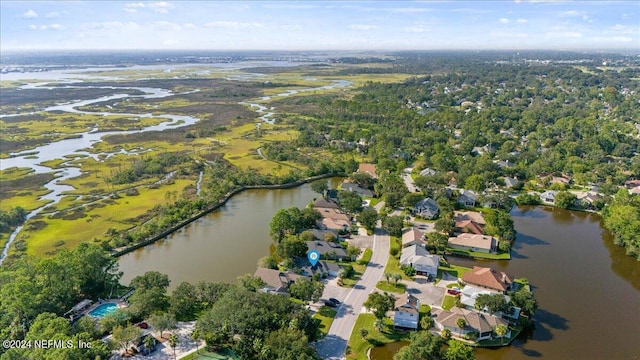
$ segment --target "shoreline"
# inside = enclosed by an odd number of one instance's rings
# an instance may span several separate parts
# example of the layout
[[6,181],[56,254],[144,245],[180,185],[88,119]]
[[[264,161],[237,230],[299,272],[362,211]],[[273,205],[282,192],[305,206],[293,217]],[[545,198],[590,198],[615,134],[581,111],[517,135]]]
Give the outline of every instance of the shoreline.
[[247,190],[276,189],[290,189],[316,180],[334,177],[344,177],[344,174],[327,173],[310,177],[287,183],[282,184],[258,185],[243,186],[226,194],[221,200],[195,215],[175,225],[159,234],[139,243],[117,250],[111,251],[111,255],[116,258],[156,242],[179,230],[185,226],[214,211],[225,205],[231,198],[238,194]]

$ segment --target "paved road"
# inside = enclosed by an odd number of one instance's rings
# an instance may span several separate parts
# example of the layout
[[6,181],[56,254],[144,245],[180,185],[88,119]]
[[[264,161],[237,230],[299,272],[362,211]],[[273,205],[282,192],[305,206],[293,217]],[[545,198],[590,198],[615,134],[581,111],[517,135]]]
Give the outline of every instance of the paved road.
[[390,247],[390,237],[383,229],[376,228],[374,234],[374,241],[372,257],[360,280],[349,293],[340,307],[326,337],[315,345],[318,355],[324,359],[344,359],[347,343],[351,334],[357,318],[369,294],[374,290],[377,283],[382,277],[388,259]]
[[419,190],[415,184],[410,174],[403,173],[402,176],[402,178],[407,188],[411,193],[418,192]]

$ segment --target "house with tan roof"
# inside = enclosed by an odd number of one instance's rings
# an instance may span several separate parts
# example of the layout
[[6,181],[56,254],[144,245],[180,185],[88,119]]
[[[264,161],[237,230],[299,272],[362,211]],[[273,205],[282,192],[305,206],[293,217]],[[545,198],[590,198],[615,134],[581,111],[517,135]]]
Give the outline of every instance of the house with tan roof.
[[333,202],[328,202],[329,207],[318,207],[314,206],[313,208],[321,214],[322,218],[318,220],[316,224],[320,229],[325,230],[330,230],[336,232],[344,231],[348,229],[352,224],[350,216],[345,213],[338,207],[337,208],[330,205],[329,204]]
[[418,329],[419,319],[419,313],[420,303],[418,298],[406,292],[396,298],[394,309],[394,327],[397,327],[413,329]]
[[[449,329],[452,334],[461,338],[468,334],[473,333],[477,334],[476,341],[491,339],[493,332],[497,325],[503,325],[507,326],[510,324],[505,320],[489,314],[476,312],[461,308],[453,307],[450,311],[439,309],[435,309],[431,312],[434,317],[435,327],[440,330]],[[465,327],[459,328],[457,322],[460,317],[465,321]],[[511,337],[510,330],[505,337]]]
[[260,290],[261,292],[278,294],[283,295],[289,295],[288,290],[289,286],[303,276],[290,272],[284,272],[277,270],[259,267],[254,274],[254,276],[260,278],[264,282],[264,286]]
[[359,164],[357,172],[364,172],[369,174],[372,178],[377,179],[378,175],[376,171],[376,166],[375,164],[367,163],[363,163]]
[[473,270],[471,272],[467,272],[462,275],[461,279],[463,283],[503,293],[510,289],[513,283],[513,279],[504,272],[499,272],[490,268],[474,266]]
[[456,232],[461,233],[468,233],[480,235],[484,234],[484,225],[479,224],[472,220],[455,220],[455,228]]
[[448,240],[448,244],[450,248],[472,251],[476,252],[491,253],[496,253],[498,241],[492,236],[476,234],[472,233],[462,233],[455,237],[450,237]]
[[456,221],[469,220],[474,221],[474,222],[484,226],[486,222],[482,214],[482,213],[475,211],[454,211],[454,220]]
[[402,246],[407,247],[412,245],[425,246],[426,242],[424,239],[424,233],[415,227],[411,227],[413,228],[408,228],[403,230],[402,241]]

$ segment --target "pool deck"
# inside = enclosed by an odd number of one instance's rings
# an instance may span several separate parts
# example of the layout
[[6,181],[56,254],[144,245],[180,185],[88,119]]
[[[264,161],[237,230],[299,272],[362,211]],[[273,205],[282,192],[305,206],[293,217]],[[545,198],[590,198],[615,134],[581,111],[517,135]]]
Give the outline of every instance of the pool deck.
[[99,301],[93,304],[89,307],[81,312],[80,314],[94,318],[100,318],[100,316],[94,316],[90,315],[90,312],[102,305],[110,303],[116,304],[118,309],[121,309],[126,308],[130,305],[125,301],[120,299],[99,299]]

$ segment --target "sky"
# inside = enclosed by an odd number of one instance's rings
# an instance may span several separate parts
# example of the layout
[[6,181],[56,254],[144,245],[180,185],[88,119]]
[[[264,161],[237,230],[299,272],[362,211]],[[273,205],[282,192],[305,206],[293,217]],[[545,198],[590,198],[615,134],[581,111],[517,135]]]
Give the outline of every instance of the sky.
[[207,50],[429,50],[452,49],[480,50],[485,49],[640,50],[640,1],[569,1],[547,0],[459,1],[157,1],[11,1],[1,0],[0,5],[0,51],[15,50],[171,49],[180,50],[198,49]]

